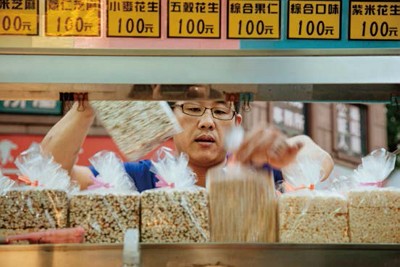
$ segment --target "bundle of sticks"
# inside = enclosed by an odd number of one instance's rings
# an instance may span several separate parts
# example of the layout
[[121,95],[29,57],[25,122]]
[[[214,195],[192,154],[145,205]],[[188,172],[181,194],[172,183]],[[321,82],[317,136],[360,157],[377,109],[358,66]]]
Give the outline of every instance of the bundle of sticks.
[[207,178],[207,187],[209,194],[211,230],[211,241],[216,242],[276,242],[277,238],[277,205],[273,178],[269,172],[251,169],[238,165],[233,165],[223,168],[215,168],[208,171]]

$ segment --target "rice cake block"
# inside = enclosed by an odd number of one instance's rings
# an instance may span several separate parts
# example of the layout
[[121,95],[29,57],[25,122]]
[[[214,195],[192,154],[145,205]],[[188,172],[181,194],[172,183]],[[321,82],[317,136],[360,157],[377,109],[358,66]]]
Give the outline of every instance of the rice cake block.
[[390,188],[385,188],[383,189],[359,189],[350,191],[348,195],[349,201],[349,215],[350,235],[352,243],[400,243],[400,189]]
[[209,221],[208,200],[207,191],[203,188],[195,188],[194,190],[166,189],[160,189],[144,191],[141,195],[141,241],[149,243],[178,242],[208,242],[210,234],[209,229]]
[[307,194],[295,194],[287,193],[282,195],[279,199],[278,205],[279,215],[279,241],[285,243],[349,243],[348,224],[348,211],[346,199],[342,196],[329,194],[314,194],[314,192],[304,192]]
[[134,228],[139,229],[139,222],[140,194],[137,193],[123,195],[121,194],[109,194],[105,195],[101,194],[80,194],[72,196],[70,202],[70,210],[69,219],[70,227],[82,226],[85,230],[85,243],[122,243],[124,238],[125,231],[129,228]]
[[180,131],[180,127],[173,113],[166,102],[152,101],[91,101],[91,105],[95,108],[98,116],[103,125],[119,148],[129,160],[133,161],[137,160],[157,147],[172,136]]
[[68,200],[66,191],[44,189],[42,190],[10,190],[4,195],[0,196],[0,210],[2,211],[0,214],[0,228],[9,229],[44,228],[42,229],[55,228],[63,228],[67,226],[68,206]]

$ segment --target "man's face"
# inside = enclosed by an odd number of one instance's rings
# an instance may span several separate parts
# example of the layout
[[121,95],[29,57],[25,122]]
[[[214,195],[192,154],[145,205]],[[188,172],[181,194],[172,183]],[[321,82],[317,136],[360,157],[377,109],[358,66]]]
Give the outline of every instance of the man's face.
[[190,163],[202,167],[212,167],[224,161],[226,154],[224,147],[224,142],[225,132],[236,123],[241,123],[241,116],[237,115],[230,120],[220,120],[213,117],[210,109],[206,109],[204,114],[201,116],[191,116],[184,113],[179,105],[186,104],[196,105],[208,108],[227,108],[231,109],[230,104],[211,101],[180,101],[175,104],[174,112],[183,130],[182,132],[174,136],[174,142],[178,151],[187,153],[190,159]]

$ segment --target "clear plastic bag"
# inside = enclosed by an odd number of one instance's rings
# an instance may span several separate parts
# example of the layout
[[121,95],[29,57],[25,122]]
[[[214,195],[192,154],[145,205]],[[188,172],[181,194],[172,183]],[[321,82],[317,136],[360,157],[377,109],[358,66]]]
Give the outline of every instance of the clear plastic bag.
[[133,182],[125,170],[122,161],[112,152],[102,151],[95,154],[90,161],[99,174],[96,178],[93,177],[94,185],[87,190],[76,193],[71,195],[69,221],[71,227],[82,226],[85,230],[85,242],[90,243],[122,243],[125,231],[130,228],[134,228],[139,229],[139,218],[140,196]]
[[151,170],[156,174],[159,180],[157,184],[160,188],[145,191],[141,193],[141,238],[142,242],[151,242],[155,243],[166,242],[205,242],[209,241],[209,222],[208,197],[205,189],[195,185],[196,181],[196,176],[188,166],[188,159],[186,155],[182,154],[178,157],[174,157],[169,149],[165,148],[161,148],[158,152],[156,161],[152,161],[152,166]]
[[356,243],[400,243],[400,188],[389,187],[383,188],[385,180],[393,170],[395,165],[396,156],[382,148],[374,151],[362,159],[362,162],[354,172],[352,177],[356,182],[356,187],[348,192],[349,210],[349,219],[351,242]]
[[16,182],[12,180],[8,177],[3,175],[0,168],[0,196],[2,196],[6,194],[16,183]]
[[39,229],[62,228],[67,226],[68,204],[68,199],[67,194],[79,189],[78,187],[70,182],[70,178],[67,172],[58,163],[54,162],[52,157],[42,153],[39,144],[33,144],[29,149],[21,153],[15,161],[21,175],[17,179],[18,185],[7,191],[5,195],[0,196],[0,209],[2,211],[0,222],[0,228],[14,230],[32,229],[31,228]]
[[[227,165],[223,168],[217,167],[209,170],[207,174],[207,189],[209,193],[210,203],[211,241],[216,242],[276,242],[277,236],[276,207],[276,198],[274,181],[270,172],[243,166],[235,162],[232,155]],[[225,142],[225,147],[230,154],[235,152],[239,148],[244,136],[244,130],[240,127],[233,127],[227,135]]]
[[316,189],[324,174],[319,160],[303,157],[300,161],[297,157],[295,162],[284,169],[283,174],[285,180],[284,185],[285,193],[280,196],[278,204],[279,216],[279,241],[286,243],[349,243],[348,226],[348,211],[346,198],[342,195],[336,192]]
[[172,136],[180,132],[181,128],[173,113],[166,102],[160,101],[91,101],[91,105],[94,107],[99,118],[119,148],[130,161],[136,161],[157,147]]

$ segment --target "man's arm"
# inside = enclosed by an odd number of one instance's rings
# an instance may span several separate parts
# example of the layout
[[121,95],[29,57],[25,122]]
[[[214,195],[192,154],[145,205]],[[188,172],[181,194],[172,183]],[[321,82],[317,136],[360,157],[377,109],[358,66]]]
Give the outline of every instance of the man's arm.
[[59,122],[54,125],[41,142],[41,146],[44,152],[52,155],[57,163],[61,164],[62,167],[69,172],[73,180],[76,180],[81,186],[82,190],[92,183],[90,178],[91,172],[88,167],[74,166],[77,160],[79,152],[91,126],[95,117],[95,113],[91,106],[86,101],[84,111],[78,111],[78,102],[75,102],[70,110]]

